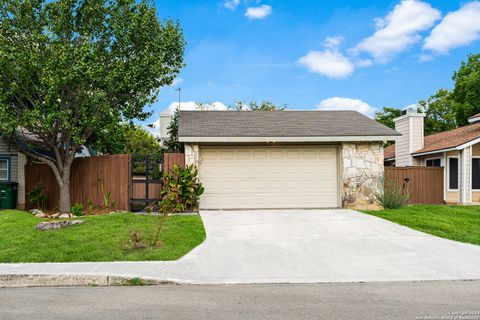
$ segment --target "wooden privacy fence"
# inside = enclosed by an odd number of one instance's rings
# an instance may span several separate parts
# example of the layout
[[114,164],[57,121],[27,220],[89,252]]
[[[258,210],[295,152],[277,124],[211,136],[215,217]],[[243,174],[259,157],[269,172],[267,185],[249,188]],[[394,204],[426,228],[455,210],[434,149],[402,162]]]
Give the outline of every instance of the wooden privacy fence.
[[[96,206],[103,204],[106,193],[111,192],[110,198],[112,205],[114,202],[116,210],[129,210],[129,204],[130,168],[129,163],[130,159],[130,155],[113,155],[109,156],[101,156],[75,159],[71,169],[70,186],[71,204],[82,203],[86,209],[91,202]],[[26,164],[25,171],[27,200],[26,205],[29,210],[33,208],[28,195],[38,184],[43,185],[48,198],[47,209],[53,210],[58,208],[59,194],[58,184],[52,171],[46,164]]]
[[163,165],[163,169],[164,173],[167,173],[173,170],[175,164],[180,167],[183,168],[185,167],[185,154],[183,153],[164,153]]
[[[106,193],[111,192],[110,200],[116,210],[131,210],[132,199],[146,200],[141,208],[142,210],[149,199],[154,200],[159,199],[161,188],[161,176],[173,168],[174,164],[185,167],[184,153],[165,153],[162,164],[162,170],[152,178],[151,174],[136,176],[132,173],[132,155],[115,155],[80,158],[75,159],[71,171],[70,186],[71,204],[82,203],[86,209],[91,202],[96,206],[103,204]],[[46,164],[30,163],[25,166],[26,192],[27,196],[26,203],[27,209],[34,209],[28,194],[39,184],[44,187],[44,193],[49,197],[45,209],[53,210],[58,208],[59,196],[59,188],[52,170]],[[151,180],[158,180],[154,185]]]
[[406,189],[410,196],[409,203],[412,204],[444,204],[444,180],[443,167],[385,167],[385,180],[390,180],[398,187],[406,188]]

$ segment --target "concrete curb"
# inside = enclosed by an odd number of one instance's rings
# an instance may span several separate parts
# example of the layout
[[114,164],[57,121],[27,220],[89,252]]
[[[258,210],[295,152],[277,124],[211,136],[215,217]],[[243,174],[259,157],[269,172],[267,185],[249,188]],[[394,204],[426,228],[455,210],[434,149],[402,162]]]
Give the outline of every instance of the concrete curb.
[[163,281],[133,277],[106,276],[98,275],[91,276],[85,275],[51,275],[41,274],[37,275],[19,274],[5,274],[0,276],[0,288],[12,288],[35,287],[70,287],[93,286],[142,286],[168,284],[179,284],[171,281]]

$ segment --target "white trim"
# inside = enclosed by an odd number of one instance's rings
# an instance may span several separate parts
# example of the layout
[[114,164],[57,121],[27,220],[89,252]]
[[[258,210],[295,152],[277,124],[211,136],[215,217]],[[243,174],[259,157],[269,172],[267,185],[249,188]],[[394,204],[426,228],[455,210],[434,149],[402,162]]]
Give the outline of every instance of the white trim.
[[473,159],[480,159],[480,156],[471,156],[471,184],[471,191],[475,191],[476,192],[480,191],[480,189],[473,189]]
[[413,158],[411,154],[413,153],[413,131],[412,133],[413,127],[413,117],[409,117],[409,143],[409,150],[408,165],[411,166],[413,162]]
[[444,175],[444,181],[443,179],[444,185],[444,201],[448,200],[447,199],[447,188],[448,186],[446,185],[447,173],[447,165],[446,152],[443,153],[444,169],[443,171]]
[[468,117],[468,121],[469,123],[473,123],[479,121],[480,121],[480,117],[470,117],[469,119]]
[[444,166],[442,164],[443,160],[442,162],[442,158],[441,156],[437,156],[435,157],[425,158],[424,161],[425,166],[427,166],[426,162],[429,160],[435,160],[439,159],[440,161],[440,167]]
[[457,150],[463,149],[467,147],[471,146],[480,142],[480,137],[479,137],[464,144],[456,147]]
[[450,189],[450,161],[449,163],[450,158],[455,158],[458,160],[457,169],[457,176],[458,182],[460,182],[460,157],[458,156],[447,156],[447,164],[448,162],[447,171],[447,191],[452,192],[457,191],[459,194],[460,197],[460,184],[461,183],[457,183],[457,189]]
[[441,149],[440,149],[432,151],[425,152],[412,155],[414,157],[427,155],[439,153],[445,152],[459,150],[454,147],[451,148]]
[[399,117],[393,119],[393,122],[396,122],[400,120],[404,119],[408,117],[424,117],[427,115],[424,113],[406,113],[406,114]]
[[444,149],[440,149],[426,152],[418,153],[411,156],[415,157],[420,156],[437,153],[448,151],[461,150],[466,149],[464,148],[470,147],[478,143],[480,143],[480,137],[463,144],[456,147],[453,147]]
[[466,149],[463,149],[461,156],[462,156],[462,180],[461,178],[462,186],[462,199],[461,203],[464,204],[469,202],[465,200],[467,200],[466,197]]
[[11,160],[10,156],[6,157],[0,157],[0,161],[5,161],[6,163],[6,170],[1,169],[3,170],[1,171],[6,171],[6,179],[1,179],[0,177],[0,181],[10,181],[10,177],[11,171],[10,173],[11,164]]
[[286,142],[297,142],[301,143],[306,142],[343,142],[366,141],[377,141],[379,142],[396,140],[396,136],[328,136],[296,137],[257,137],[259,136],[251,137],[194,137],[196,136],[189,137],[185,136],[183,137],[179,137],[179,142],[195,143],[202,142],[225,143],[238,143],[261,142],[267,143]]

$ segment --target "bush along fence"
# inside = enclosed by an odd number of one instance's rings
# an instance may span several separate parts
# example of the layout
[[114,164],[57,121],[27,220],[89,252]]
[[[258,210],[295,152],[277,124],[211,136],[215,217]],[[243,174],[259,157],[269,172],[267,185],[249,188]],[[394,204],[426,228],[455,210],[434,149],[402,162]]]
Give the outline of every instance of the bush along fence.
[[394,185],[401,190],[403,190],[409,195],[408,204],[444,204],[444,178],[443,167],[385,167],[385,181]]
[[[79,202],[85,209],[96,207],[106,210],[132,210],[132,199],[147,199],[142,203],[138,203],[137,209],[143,209],[148,203],[148,199],[158,199],[162,188],[161,182],[163,177],[163,173],[176,164],[180,167],[185,167],[184,154],[170,154],[149,156],[115,155],[81,158],[75,159],[72,169],[70,190],[72,207]],[[37,208],[39,203],[43,203],[43,210],[56,210],[58,206],[59,194],[58,186],[52,171],[46,164],[30,163],[25,166],[26,190],[27,197],[26,202],[27,209]],[[147,160],[143,160],[151,157],[155,159],[150,165],[153,170],[145,172]]]

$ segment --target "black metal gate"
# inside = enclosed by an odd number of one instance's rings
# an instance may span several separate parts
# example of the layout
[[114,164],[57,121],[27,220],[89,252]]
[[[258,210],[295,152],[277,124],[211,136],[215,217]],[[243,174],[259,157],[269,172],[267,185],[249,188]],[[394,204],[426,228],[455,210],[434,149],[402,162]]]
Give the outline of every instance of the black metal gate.
[[162,171],[163,157],[162,153],[157,155],[132,155],[131,158],[131,187],[130,207],[132,211],[143,211],[147,205],[154,203],[159,202],[161,198],[162,180]]

